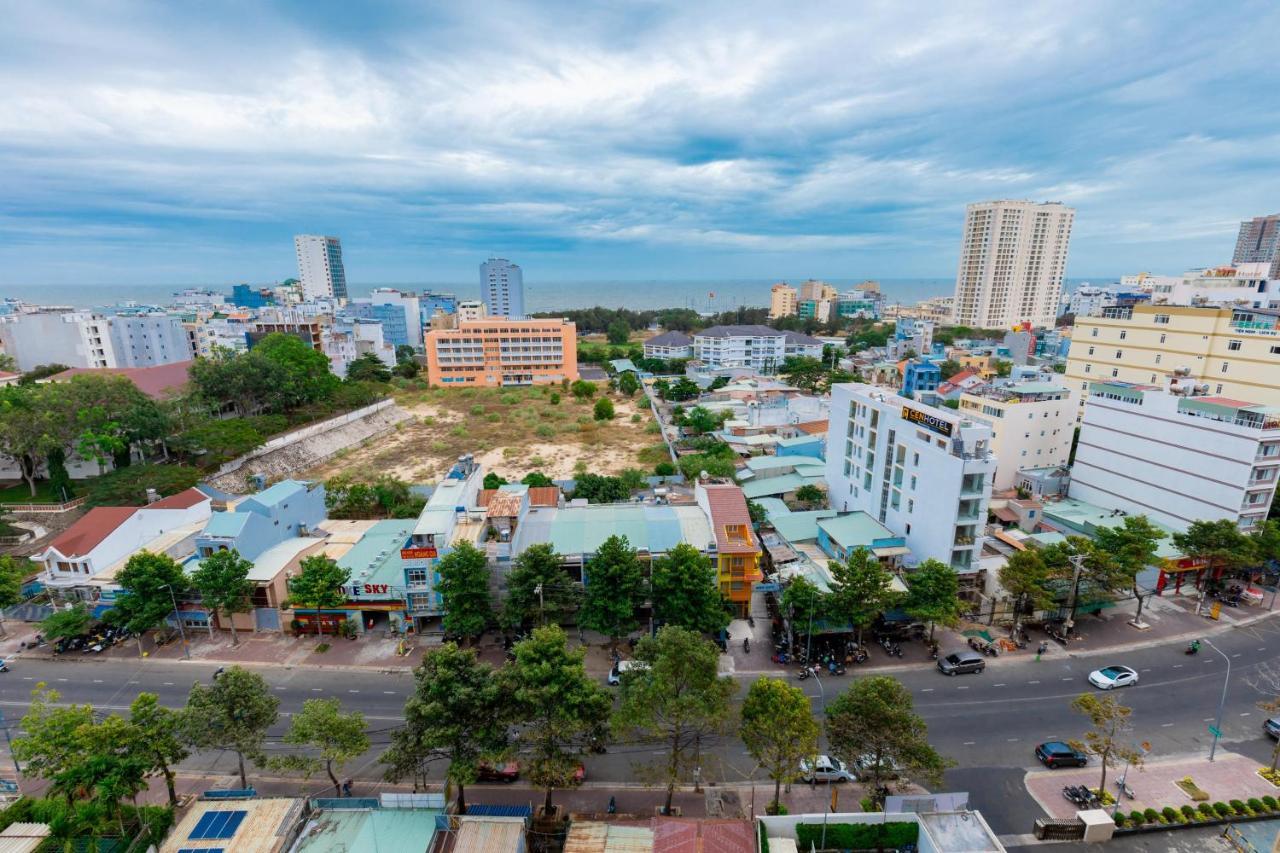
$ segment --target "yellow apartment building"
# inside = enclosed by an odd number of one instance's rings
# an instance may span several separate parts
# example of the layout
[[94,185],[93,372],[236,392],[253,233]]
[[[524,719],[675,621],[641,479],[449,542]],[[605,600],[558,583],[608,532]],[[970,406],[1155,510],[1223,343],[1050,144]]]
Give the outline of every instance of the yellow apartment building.
[[1145,304],[1123,309],[1107,309],[1103,317],[1077,317],[1064,380],[1082,403],[1089,382],[1117,380],[1133,383],[1163,385],[1174,372],[1207,386],[1206,393],[1261,405],[1280,405],[1280,310],[1237,307],[1194,307]]
[[785,283],[774,284],[771,290],[771,296],[769,318],[774,319],[791,316],[795,316],[798,312],[798,292],[795,288]]

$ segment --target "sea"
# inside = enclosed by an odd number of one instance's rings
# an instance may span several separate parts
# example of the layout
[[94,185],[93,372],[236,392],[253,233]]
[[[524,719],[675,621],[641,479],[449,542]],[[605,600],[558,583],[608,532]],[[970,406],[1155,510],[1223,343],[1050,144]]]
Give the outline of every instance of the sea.
[[[768,306],[771,287],[778,279],[726,279],[542,280],[528,277],[524,283],[526,310],[532,312],[598,307],[637,309],[689,308],[702,312],[720,312],[742,307]],[[68,305],[83,308],[134,303],[145,305],[168,305],[173,294],[192,287],[230,293],[230,284],[179,284],[97,285],[79,283],[55,285],[0,285],[0,296],[40,305]],[[911,304],[932,297],[952,294],[954,278],[877,278],[888,303]],[[477,281],[463,282],[381,282],[349,283],[350,296],[363,296],[379,286],[407,290],[452,293],[463,299],[480,298]],[[843,291],[868,279],[864,278],[822,280]],[[1065,288],[1072,289],[1085,280],[1069,279]],[[789,282],[797,286],[801,280]]]

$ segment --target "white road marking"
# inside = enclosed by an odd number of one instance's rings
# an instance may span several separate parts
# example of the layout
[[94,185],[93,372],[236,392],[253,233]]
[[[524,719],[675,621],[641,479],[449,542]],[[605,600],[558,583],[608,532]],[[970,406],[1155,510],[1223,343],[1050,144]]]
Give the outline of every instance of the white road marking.
[[1071,677],[1064,677],[1060,679],[1063,681],[1071,681],[1074,679]]
[[1243,712],[1239,715],[1243,717],[1250,716],[1252,712]]
[[977,743],[973,741],[968,741],[970,742],[964,742],[963,745],[974,745]]
[[358,694],[360,691],[357,689],[349,689],[347,692],[350,694]]
[[1144,668],[1139,671],[1141,672],[1147,672],[1151,671],[1151,668]]
[[172,682],[163,682],[162,684],[165,686],[172,686],[175,684]]
[[1259,647],[1255,650],[1260,651],[1265,651],[1266,649],[1266,647],[1264,645],[1263,647]]
[[1042,683],[1038,680],[1032,680],[1034,681],[1029,681],[1028,684],[1038,684]]
[[967,686],[960,686],[956,689],[961,690],[966,690],[970,688]]
[[57,678],[58,683],[59,682],[66,682],[69,680],[66,678]]
[[322,688],[311,688],[311,692],[322,692]]
[[1207,718],[1203,718],[1205,719],[1202,721],[1209,722],[1213,722],[1215,718],[1211,717]]
[[31,677],[23,677],[23,680],[33,680],[33,678]]
[[1009,738],[1008,737],[1007,742],[1016,742],[1020,739],[1018,738]]
[[1162,726],[1160,727],[1171,727],[1175,724],[1173,723],[1165,723],[1160,725]]
[[997,683],[992,686],[996,687],[999,687],[1008,686],[1004,683]]
[[283,685],[278,685],[273,689],[280,690],[284,690],[287,688]]
[[93,679],[92,683],[103,683],[103,679]]
[[1181,664],[1177,664],[1172,667],[1173,668],[1181,668],[1184,666]]
[[394,691],[383,691],[384,696],[385,695],[396,695]]
[[935,688],[925,688],[920,691],[922,692],[933,692]]

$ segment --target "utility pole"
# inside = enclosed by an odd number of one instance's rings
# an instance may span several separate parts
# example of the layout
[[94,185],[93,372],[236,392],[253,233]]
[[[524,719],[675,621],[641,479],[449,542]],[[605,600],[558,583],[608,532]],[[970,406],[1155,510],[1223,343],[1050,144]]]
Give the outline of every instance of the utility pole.
[[1213,737],[1209,759],[1211,763],[1214,759],[1218,740],[1221,735],[1221,729],[1231,670],[1231,660],[1227,654],[1215,646],[1207,638],[1202,641],[1221,655],[1226,662],[1227,666],[1223,687],[1215,723],[1211,731]]
[[183,625],[176,601],[176,597],[173,588],[170,584],[164,584],[163,587],[169,590],[175,618],[179,631],[184,654],[184,659],[190,660],[189,648],[187,642]]
[[1084,554],[1077,554],[1068,558],[1073,566],[1073,577],[1067,605],[1067,617],[1064,636],[1068,636],[1073,628],[1078,586],[1085,558]]
[[540,613],[540,627],[545,627],[545,613],[544,602],[543,583],[536,584],[535,592],[538,594],[539,599]]

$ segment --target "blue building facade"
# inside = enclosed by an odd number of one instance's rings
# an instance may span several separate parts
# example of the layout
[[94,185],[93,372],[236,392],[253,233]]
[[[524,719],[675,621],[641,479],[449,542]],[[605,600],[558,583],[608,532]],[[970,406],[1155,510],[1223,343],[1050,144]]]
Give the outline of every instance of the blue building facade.
[[[383,304],[353,303],[346,306],[346,313],[351,317],[381,321],[384,341],[394,346],[418,346],[411,336],[404,308],[396,304]],[[421,342],[421,329],[417,329],[417,342]]]
[[247,284],[238,284],[233,286],[230,298],[233,306],[255,309],[274,303],[273,297],[257,288],[254,288]]
[[288,539],[306,535],[326,517],[325,492],[323,484],[293,480],[285,480],[241,501],[231,510],[215,513],[195,541],[197,556],[206,557],[217,551],[235,549],[244,559],[253,560],[270,548]]
[[419,297],[420,312],[424,329],[429,327],[431,317],[438,311],[444,314],[453,314],[457,313],[458,299],[455,294],[438,293],[431,291],[424,291]]
[[917,396],[920,392],[931,391],[936,391],[942,380],[940,366],[930,361],[919,359],[914,359],[907,362],[904,368],[903,383],[903,396]]

